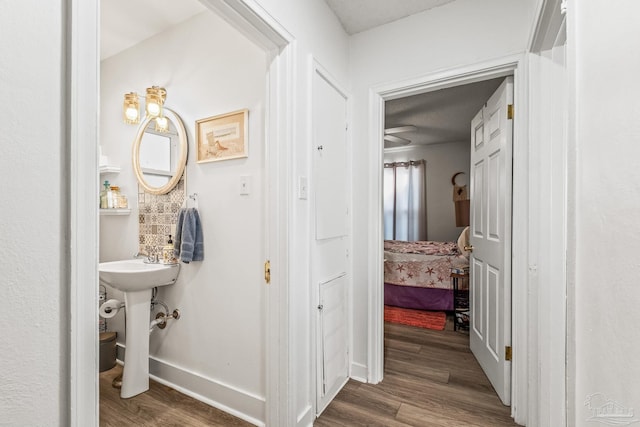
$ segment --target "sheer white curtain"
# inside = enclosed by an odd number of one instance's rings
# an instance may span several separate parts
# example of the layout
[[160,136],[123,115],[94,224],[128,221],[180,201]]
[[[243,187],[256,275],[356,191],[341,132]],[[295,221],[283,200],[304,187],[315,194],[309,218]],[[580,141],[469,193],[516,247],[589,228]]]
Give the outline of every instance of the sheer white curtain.
[[427,240],[426,195],[426,162],[422,160],[415,161],[388,163],[384,163],[384,239],[410,241]]

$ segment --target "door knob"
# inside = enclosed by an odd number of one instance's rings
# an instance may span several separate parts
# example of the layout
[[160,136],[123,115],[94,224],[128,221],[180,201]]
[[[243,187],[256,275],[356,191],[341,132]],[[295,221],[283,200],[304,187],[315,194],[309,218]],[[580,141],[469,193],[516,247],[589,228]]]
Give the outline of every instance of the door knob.
[[465,245],[464,248],[464,250],[469,252],[473,252],[474,247],[471,245]]

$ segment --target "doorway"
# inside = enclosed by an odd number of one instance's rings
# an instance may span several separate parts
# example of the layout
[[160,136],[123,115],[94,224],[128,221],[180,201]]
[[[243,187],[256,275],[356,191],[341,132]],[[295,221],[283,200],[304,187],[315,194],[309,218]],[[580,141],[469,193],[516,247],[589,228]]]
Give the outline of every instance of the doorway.
[[[375,165],[382,165],[383,147],[382,138],[384,127],[381,117],[385,102],[403,97],[425,93],[495,78],[501,78],[510,75],[514,76],[514,96],[516,105],[525,98],[524,88],[521,82],[523,58],[518,56],[459,69],[455,69],[424,77],[417,83],[410,84],[394,83],[374,88],[374,95],[371,99],[370,132],[381,136]],[[377,284],[383,284],[383,254],[381,230],[382,194],[381,168],[377,168],[374,181],[377,185],[378,198],[372,201],[372,223],[370,227],[373,241],[378,244],[370,245],[369,254],[370,263],[374,267],[372,281],[375,285],[370,288],[370,299],[372,303],[369,314],[369,377],[371,382],[376,383],[382,380],[383,370],[383,288]],[[513,210],[514,224],[521,224],[526,216],[526,206],[523,202],[527,195],[527,175],[514,167],[513,182],[514,193]],[[526,303],[526,288],[513,287],[514,335],[525,337],[527,332],[525,311]],[[518,141],[526,141],[525,128],[526,114],[519,115],[516,107],[514,134],[514,145],[518,146]],[[513,241],[517,242],[512,249],[512,253],[525,252],[527,237],[524,228],[514,228]],[[514,405],[519,403],[526,408],[526,388],[514,387],[512,391],[512,401]],[[526,383],[526,372],[512,361],[513,381],[519,384]],[[526,273],[526,266],[521,262],[513,262],[512,277],[518,277]],[[527,158],[523,143],[522,149],[514,151],[514,164],[526,162]],[[514,353],[524,341],[513,340]],[[526,360],[521,360],[522,367],[526,367]]]
[[[496,298],[488,298],[487,294],[498,290],[503,297],[510,294],[510,256],[503,255],[510,252],[510,219],[505,221],[504,214],[510,215],[511,123],[508,119],[507,104],[512,102],[512,77],[500,77],[385,101],[384,202],[385,254],[384,296],[385,312],[397,322],[403,322],[402,316],[421,316],[444,320],[446,312],[448,319],[442,339],[452,330],[467,334],[467,342],[504,404],[509,402],[509,388],[504,379],[496,365],[508,367],[503,355],[494,350],[510,343],[510,337],[504,337],[510,330],[510,307],[493,306]],[[501,241],[508,241],[499,252],[491,251],[494,258],[487,269],[482,236],[486,235],[484,223],[492,225],[490,243],[499,237]],[[401,177],[413,163],[423,163],[427,177],[412,185]],[[424,181],[426,209],[402,205],[409,189],[409,199],[415,199],[415,188]],[[407,228],[407,220],[409,229],[420,228],[427,232],[412,236],[396,232]],[[487,200],[498,188],[504,188],[505,198]],[[469,216],[468,201],[461,206],[457,201],[470,199],[472,208]],[[458,271],[461,276],[451,280],[451,271]],[[495,340],[494,330],[501,331],[500,340]],[[492,207],[501,204],[497,217]],[[483,268],[492,280],[484,281]],[[407,218],[398,212],[411,211]],[[489,151],[489,158],[478,156]],[[391,130],[395,138],[386,139]],[[472,243],[468,239],[470,224]],[[453,284],[458,285],[458,291],[453,291]],[[390,175],[388,166],[395,166]],[[503,313],[499,317],[490,313]],[[499,166],[503,173],[496,173]],[[484,311],[484,305],[492,307]],[[398,130],[403,131],[398,139]]]
[[[270,16],[258,6],[233,0],[223,3],[211,0],[202,2],[209,8],[225,18],[268,53],[269,61],[266,72],[267,88],[265,111],[266,123],[265,139],[268,152],[264,155],[267,172],[265,188],[284,189],[290,177],[290,166],[286,164],[275,167],[284,154],[290,151],[293,123],[290,106],[292,89],[289,84],[293,73],[291,35],[273,23]],[[261,417],[267,424],[277,425],[288,413],[286,396],[291,390],[288,372],[279,354],[288,354],[286,297],[288,290],[287,256],[288,194],[279,194],[265,202],[266,219],[265,226],[270,232],[269,247],[265,248],[272,266],[271,281],[279,284],[266,290],[265,325],[266,400]],[[71,285],[72,300],[70,309],[74,314],[71,326],[72,331],[70,372],[73,379],[70,400],[72,425],[97,425],[97,412],[98,398],[95,374],[98,370],[96,305],[97,273],[95,253],[88,252],[86,260],[74,252],[70,267],[74,273]],[[86,52],[94,52],[98,34],[99,0],[72,2],[71,39],[69,58],[72,65],[70,81],[74,83],[74,91],[70,94],[71,146],[85,147],[87,139],[95,142],[95,116],[98,110],[96,97],[88,95],[98,92],[99,82],[84,76],[98,76],[99,58]],[[72,187],[82,189],[71,201],[70,229],[75,230],[89,230],[91,223],[96,224],[98,213],[94,204],[97,150],[96,146],[71,151],[77,154],[73,163],[84,167],[73,167],[70,182]],[[78,248],[97,247],[97,237],[89,233],[80,237]],[[86,283],[96,283],[96,288],[87,287]]]

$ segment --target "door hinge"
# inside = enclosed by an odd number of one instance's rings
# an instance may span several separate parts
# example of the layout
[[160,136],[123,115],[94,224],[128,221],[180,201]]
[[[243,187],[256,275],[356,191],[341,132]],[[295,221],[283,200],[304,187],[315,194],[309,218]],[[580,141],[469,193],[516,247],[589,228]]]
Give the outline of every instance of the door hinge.
[[510,346],[505,346],[505,361],[511,361],[512,359],[512,347]]
[[264,278],[266,283],[269,284],[270,284],[270,261],[268,260],[266,260],[264,264]]
[[508,104],[507,111],[507,118],[510,120],[512,120],[514,116],[514,108],[513,104]]

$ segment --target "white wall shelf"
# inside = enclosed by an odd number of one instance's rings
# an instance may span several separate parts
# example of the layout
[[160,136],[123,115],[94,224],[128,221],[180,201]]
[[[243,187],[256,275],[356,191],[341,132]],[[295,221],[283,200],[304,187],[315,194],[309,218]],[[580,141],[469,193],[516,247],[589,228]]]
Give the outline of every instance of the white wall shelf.
[[100,209],[100,215],[112,216],[125,215],[129,215],[131,211],[131,209]]
[[109,165],[103,165],[99,167],[99,170],[100,174],[114,173],[115,174],[120,173],[121,169],[119,166]]

